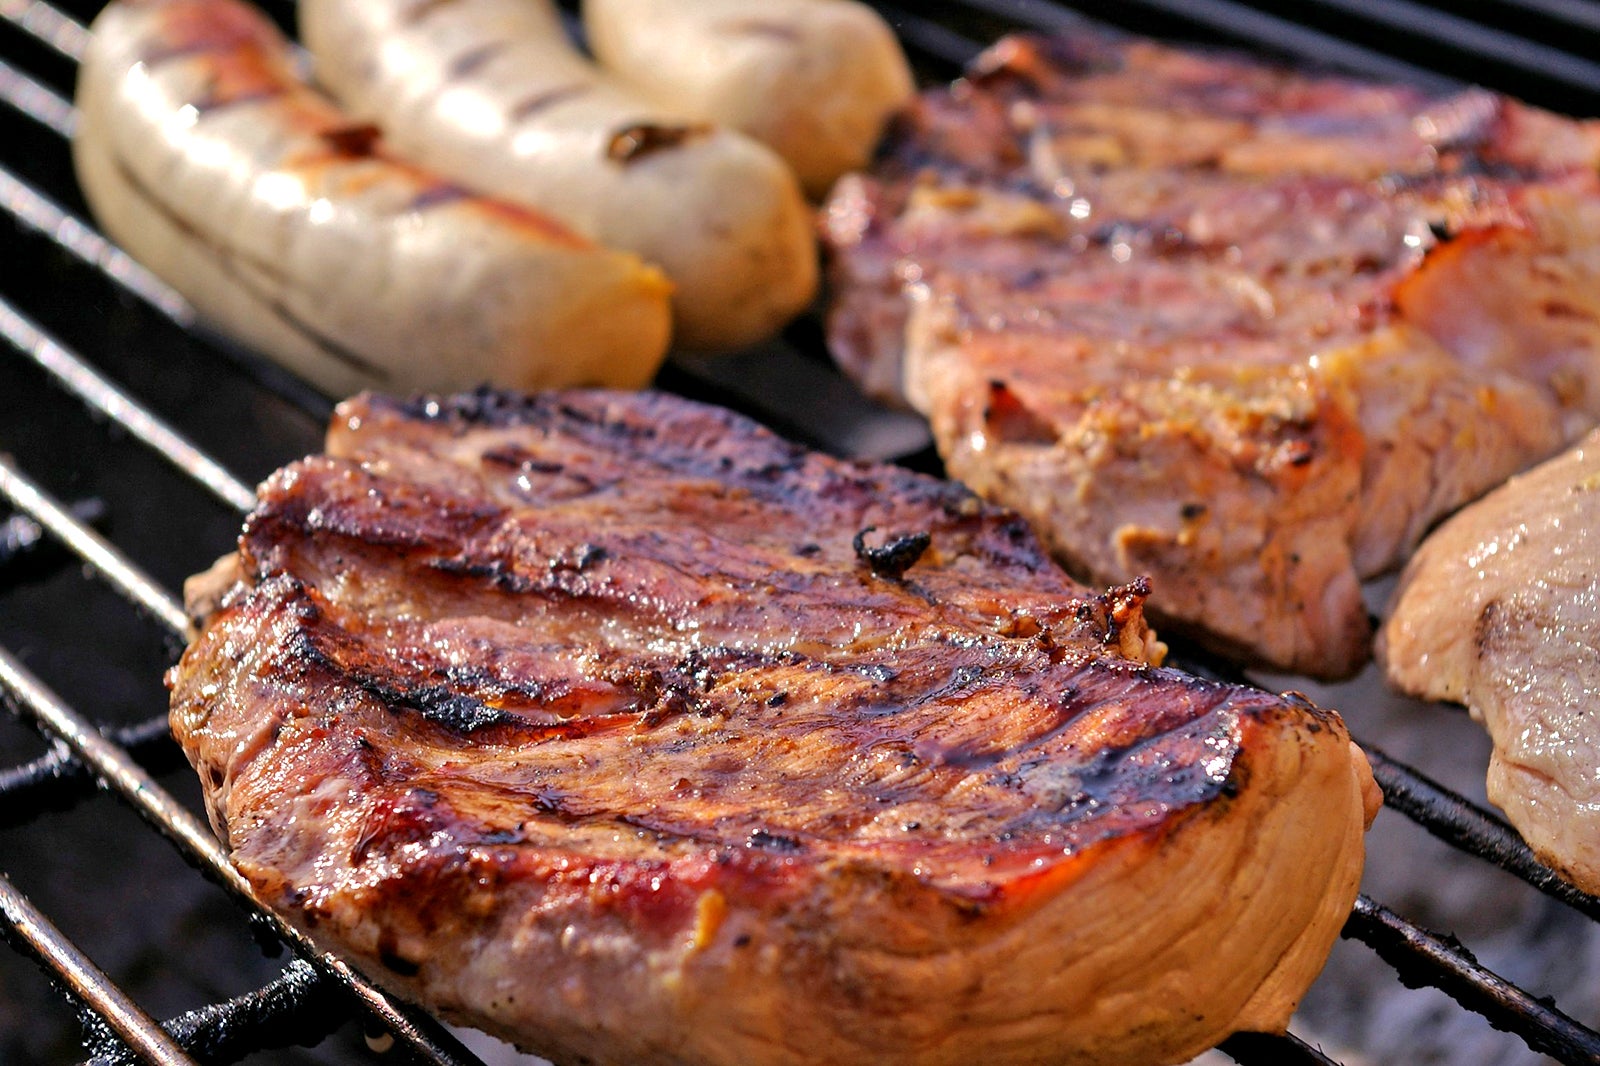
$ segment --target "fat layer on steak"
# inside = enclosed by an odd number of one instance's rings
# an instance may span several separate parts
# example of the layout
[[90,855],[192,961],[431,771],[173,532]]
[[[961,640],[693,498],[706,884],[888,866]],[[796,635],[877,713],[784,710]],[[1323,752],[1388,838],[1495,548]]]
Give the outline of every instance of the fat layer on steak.
[[1070,40],[1004,39],[952,88],[925,93],[905,114],[874,173],[842,181],[824,211],[834,293],[829,342],[841,365],[872,393],[909,402],[928,417],[950,473],[1033,521],[1068,569],[1099,583],[1153,577],[1152,616],[1227,652],[1312,676],[1345,676],[1366,660],[1369,629],[1358,581],[1396,566],[1437,518],[1573,440],[1600,416],[1600,126],[1562,119],[1479,89],[1437,98],[1406,88],[1304,76],[1251,62],[1084,36]]
[[1463,703],[1487,727],[1494,745],[1487,777],[1488,798],[1502,809],[1539,858],[1589,893],[1600,893],[1600,731],[1594,726],[1600,703],[1600,555],[1600,433],[1593,433],[1567,452],[1523,474],[1453,516],[1426,539],[1403,572],[1378,643],[1378,656],[1392,685],[1419,697]]
[[814,455],[726,412],[665,396],[572,392],[530,397],[485,393],[401,402],[366,395],[341,405],[322,454],[272,476],[233,556],[188,589],[199,633],[171,675],[173,729],[201,777],[212,823],[262,898],[402,993],[565,1063],[1160,1063],[1183,1060],[1236,1029],[1278,1030],[1321,965],[1355,895],[1376,786],[1338,717],[1303,700],[1191,677],[1157,664],[1163,651],[1141,616],[1142,584],[1093,593],[1064,576],[1020,519],[947,481]]

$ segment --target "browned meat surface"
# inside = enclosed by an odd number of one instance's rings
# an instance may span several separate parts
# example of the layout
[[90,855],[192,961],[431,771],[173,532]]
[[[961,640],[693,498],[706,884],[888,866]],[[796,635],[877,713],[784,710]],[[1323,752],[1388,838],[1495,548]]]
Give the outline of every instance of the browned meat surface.
[[1600,432],[1574,448],[1520,476],[1452,517],[1426,539],[1402,575],[1389,617],[1379,635],[1378,655],[1393,685],[1421,698],[1462,702],[1486,725],[1494,743],[1488,775],[1487,792],[1543,861],[1588,892],[1600,893],[1600,650],[1595,636],[1600,630]]
[[950,473],[1031,519],[1069,569],[1098,583],[1152,577],[1152,614],[1225,651],[1314,676],[1345,676],[1365,661],[1369,632],[1358,581],[1397,565],[1435,519],[1572,440],[1600,416],[1600,128],[1555,117],[1477,89],[1437,100],[1408,89],[1311,78],[1243,61],[1090,38],[1001,41],[954,87],[925,94],[905,116],[876,173],[845,180],[825,209],[834,293],[829,340],[841,364],[873,393],[901,397],[929,417]]
[[212,821],[261,897],[403,993],[567,1063],[1159,1063],[1183,1060],[1237,1028],[1279,1029],[1319,968],[1355,895],[1376,787],[1338,717],[1304,701],[1197,679],[1163,667],[1135,585],[1094,594],[1063,576],[1020,520],[949,482],[812,455],[728,413],[664,396],[569,392],[526,398],[491,393],[406,403],[363,396],[340,407],[325,454],[289,466],[267,482],[234,560],[190,589],[201,631],[172,674],[174,730],[202,778]]

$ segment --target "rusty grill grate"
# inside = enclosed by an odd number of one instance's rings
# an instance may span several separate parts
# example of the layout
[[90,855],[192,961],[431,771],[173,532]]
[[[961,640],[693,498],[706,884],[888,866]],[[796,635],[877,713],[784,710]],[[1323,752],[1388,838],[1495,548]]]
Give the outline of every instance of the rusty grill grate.
[[[434,1018],[392,1000],[259,907],[195,814],[197,791],[167,733],[160,673],[172,658],[186,620],[170,589],[230,546],[254,479],[316,447],[331,405],[325,396],[198,327],[184,303],[95,232],[70,174],[71,78],[98,0],[0,0],[0,451],[0,493],[10,514],[0,522],[0,696],[43,740],[1,721],[0,798],[0,931],[57,986],[60,1019],[20,1017],[5,1006],[15,972],[0,968],[0,1058],[17,1049],[4,1034],[33,1026],[81,1027],[82,1049],[60,1052],[101,1062],[235,1062],[279,1048],[327,1044],[319,1062],[356,1060],[394,1047],[389,1058],[463,1065],[480,1060]],[[1364,74],[1439,86],[1474,80],[1568,113],[1600,113],[1600,9],[1584,0],[1481,0],[1430,5],[1409,0],[1324,0],[1296,5],[1214,0],[1081,0],[1072,10],[1044,0],[972,0],[938,5],[881,5],[927,79],[946,79],[986,41],[1014,28],[1065,29],[1091,19],[1154,35],[1235,45]],[[920,421],[874,408],[829,369],[817,320],[805,318],[764,349],[715,363],[669,363],[660,386],[742,409],[782,431],[835,452],[937,468]],[[1464,945],[1416,926],[1365,895],[1348,918],[1344,936],[1368,945],[1404,985],[1430,985],[1562,1063],[1600,1063],[1600,1035],[1478,964]],[[187,975],[177,991],[146,991],[140,965],[121,965],[114,983],[7,878],[22,866],[43,885],[56,919],[100,937],[108,912],[135,929],[136,954],[176,954],[196,930],[141,926],[160,895],[191,890],[240,905],[191,907],[230,936],[257,957],[289,951],[291,961],[247,966],[239,992]],[[1600,900],[1572,889],[1539,864],[1504,820],[1369,747],[1387,805],[1455,848],[1504,869],[1591,919],[1600,920]],[[1221,1049],[1239,1063],[1332,1063],[1297,1037],[1234,1036]],[[87,905],[74,894],[82,870],[27,852],[87,849],[89,876],[119,881],[90,887]],[[132,859],[93,853],[105,838],[136,850]],[[164,858],[163,838],[199,875]],[[134,998],[174,1015],[158,1024]],[[156,832],[129,828],[130,808]]]

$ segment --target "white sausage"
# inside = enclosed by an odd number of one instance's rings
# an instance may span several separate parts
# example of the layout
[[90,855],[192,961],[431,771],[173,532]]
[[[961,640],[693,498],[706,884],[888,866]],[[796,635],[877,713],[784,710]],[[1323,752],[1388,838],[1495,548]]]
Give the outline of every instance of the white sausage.
[[112,238],[170,283],[218,326],[338,396],[361,388],[450,389],[488,381],[517,388],[579,384],[642,385],[652,377],[666,350],[670,327],[667,280],[636,257],[600,248],[528,210],[467,195],[460,187],[386,156],[371,128],[358,126],[293,78],[287,43],[263,16],[236,0],[115,0],[95,21],[78,82],[79,128],[72,147],[80,183],[95,215]]
[[653,101],[686,115],[736,128],[771,146],[792,165],[809,195],[821,197],[841,174],[866,166],[889,117],[910,98],[915,86],[906,58],[891,30],[871,8],[849,0],[583,0],[583,16],[590,46],[602,64],[634,85]]
[[675,341],[684,348],[711,349],[738,346],[766,337],[812,300],[818,276],[810,214],[793,174],[772,151],[732,131],[684,123],[624,90],[573,49],[549,0],[302,0],[299,7],[301,36],[314,57],[317,79],[352,111],[381,124],[397,148],[462,183],[543,210],[604,245],[630,250],[661,266],[674,283]]

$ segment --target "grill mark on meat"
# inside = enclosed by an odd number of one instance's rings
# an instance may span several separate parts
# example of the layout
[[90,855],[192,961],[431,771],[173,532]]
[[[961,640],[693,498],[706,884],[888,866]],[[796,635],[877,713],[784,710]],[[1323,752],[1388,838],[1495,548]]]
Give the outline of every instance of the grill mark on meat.
[[[1072,572],[1106,583],[1155,576],[1154,613],[1217,650],[1288,670],[1335,678],[1360,667],[1371,635],[1359,583],[1396,565],[1438,517],[1544,455],[1600,417],[1600,308],[1592,250],[1600,240],[1600,123],[1568,121],[1479,90],[1435,100],[1414,89],[1295,74],[1240,57],[1179,51],[1150,42],[1075,33],[1068,41],[1016,36],[996,44],[951,88],[926,92],[896,122],[872,174],[839,182],[824,213],[836,302],[829,319],[830,347],[863,387],[926,414],[950,474],[1028,515]],[[1204,525],[1180,516],[1174,493],[1211,506]]]
[[[208,786],[207,804],[253,884],[331,941],[452,1011],[541,1040],[547,1021],[455,995],[488,972],[556,975],[599,1002],[648,957],[687,982],[742,942],[755,970],[718,987],[743,990],[769,957],[782,960],[786,993],[897,1024],[880,976],[852,969],[863,952],[898,967],[1002,942],[1052,908],[1078,914],[1071,892],[1109,861],[1132,883],[1176,854],[1184,877],[1210,870],[1203,835],[1231,832],[1223,862],[1278,844],[1351,858],[1361,819],[1348,738],[1335,716],[1266,693],[1193,680],[1150,664],[1161,652],[1139,615],[1146,584],[1090,593],[1053,567],[1017,517],[911,473],[798,454],[746,420],[672,398],[576,392],[528,400],[346,401],[325,456],[302,461],[270,478],[242,538],[241,583],[201,622],[199,638],[172,673],[174,730]],[[1334,889],[1318,888],[1319,861],[1296,863],[1293,893],[1273,884],[1234,894],[1304,914],[1268,922],[1260,982],[1316,921],[1314,955],[1330,944],[1359,877],[1341,864]],[[882,580],[863,569],[851,540],[868,526],[929,532],[911,582]],[[539,482],[576,475],[613,486],[602,493],[541,494]],[[652,984],[627,992],[655,1020],[678,1008]],[[621,942],[629,953],[591,975],[585,961]],[[1004,973],[1010,955],[973,961],[969,975]],[[452,407],[493,414],[500,424],[447,414]]]

